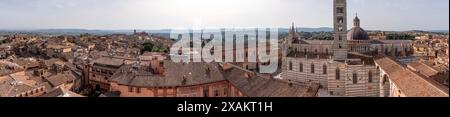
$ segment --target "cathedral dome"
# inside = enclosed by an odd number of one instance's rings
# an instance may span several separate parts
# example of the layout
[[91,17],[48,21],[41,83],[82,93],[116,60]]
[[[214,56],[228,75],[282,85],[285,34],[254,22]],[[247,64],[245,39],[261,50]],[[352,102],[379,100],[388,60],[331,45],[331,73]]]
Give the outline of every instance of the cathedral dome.
[[354,24],[352,29],[347,33],[347,39],[350,40],[369,40],[369,37],[366,31],[360,27],[360,21],[358,17],[356,16],[354,20]]
[[348,32],[347,37],[347,39],[350,40],[369,40],[369,37],[366,31],[363,29],[359,27],[354,27]]

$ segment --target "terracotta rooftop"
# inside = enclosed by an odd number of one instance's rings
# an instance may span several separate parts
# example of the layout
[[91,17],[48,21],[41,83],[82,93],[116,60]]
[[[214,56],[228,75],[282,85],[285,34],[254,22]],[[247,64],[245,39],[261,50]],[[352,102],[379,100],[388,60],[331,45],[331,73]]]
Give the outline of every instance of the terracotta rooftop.
[[384,57],[375,61],[380,67],[383,70],[389,75],[389,77],[404,94],[409,97],[448,97],[448,88],[447,88],[440,84],[416,73],[408,69],[404,66],[388,57]]
[[53,64],[57,64],[64,65],[64,64],[63,60],[56,58],[51,58],[53,59],[43,60],[45,65],[48,67],[52,66]]
[[408,64],[408,66],[412,67],[415,71],[428,77],[431,77],[439,73],[440,72],[431,67],[421,62],[417,61],[418,62],[413,62]]
[[62,49],[71,48],[71,46],[67,46],[54,44],[50,44],[52,45],[48,45],[47,48],[56,49]]
[[92,64],[108,65],[109,66],[119,67],[124,64],[124,61],[121,59],[114,58],[110,57],[103,57],[99,58],[93,61]]
[[34,59],[28,58],[25,58],[21,59],[15,59],[11,62],[13,62],[21,66],[29,68],[38,67],[40,65],[39,61],[38,61]]
[[228,81],[236,87],[247,96],[252,97],[315,97],[319,87],[319,84],[304,84],[290,83],[286,81],[279,80],[268,78],[264,78],[256,75],[249,79],[245,75],[246,71],[233,67],[227,70],[223,70],[218,63],[176,63],[169,61],[165,61],[164,64],[166,71],[164,76],[153,74],[144,67],[139,67],[131,65],[125,65],[118,69],[116,73],[108,80],[122,85],[144,87],[178,87],[198,85],[222,81]]
[[71,73],[61,73],[59,74],[58,74],[51,76],[47,78],[46,78],[50,84],[54,87],[55,87],[73,80],[78,79]]
[[251,97],[315,97],[317,93],[319,88],[319,84],[304,84],[290,83],[287,81],[280,80],[269,78],[261,77],[258,75],[248,75],[247,71],[235,68],[230,69],[224,72],[224,77],[226,77],[230,83],[234,86],[245,95]]
[[219,68],[218,64],[198,63],[176,63],[169,61],[165,61],[164,64],[165,72],[164,76],[151,74],[151,72],[142,66],[139,68],[133,67],[133,65],[126,65],[118,69],[116,73],[110,78],[110,81],[115,82],[119,84],[126,85],[146,87],[164,87],[187,86],[196,85],[214,82],[223,81],[225,80],[221,74]]
[[12,77],[7,76],[5,77],[0,77],[0,97],[13,97],[24,92],[26,92],[33,89],[33,87],[26,84],[22,83],[19,81],[14,80]]

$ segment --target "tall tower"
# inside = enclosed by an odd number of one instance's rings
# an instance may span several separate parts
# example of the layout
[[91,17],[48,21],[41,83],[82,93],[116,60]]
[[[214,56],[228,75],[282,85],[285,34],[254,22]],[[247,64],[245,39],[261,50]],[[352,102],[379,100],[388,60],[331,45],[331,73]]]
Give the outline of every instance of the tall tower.
[[347,50],[348,52],[347,45],[348,47],[347,42],[346,36],[347,34],[347,21],[346,0],[334,0],[334,25],[334,37],[333,46],[334,60],[341,61],[346,60],[347,58]]
[[292,23],[292,27],[289,30],[288,35],[285,39],[282,46],[282,57],[283,55],[282,62],[282,71],[287,70],[287,58],[286,58],[291,51],[292,51],[293,47],[292,48],[293,44],[293,43],[295,40],[300,38],[296,31],[294,23]]

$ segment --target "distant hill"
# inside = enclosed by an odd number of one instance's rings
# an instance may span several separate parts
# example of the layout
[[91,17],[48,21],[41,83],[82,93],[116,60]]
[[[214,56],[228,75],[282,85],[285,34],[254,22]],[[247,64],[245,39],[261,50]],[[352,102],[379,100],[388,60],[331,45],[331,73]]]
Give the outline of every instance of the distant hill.
[[[11,33],[16,32],[33,33],[46,34],[52,34],[59,35],[63,34],[72,35],[84,34],[86,33],[99,35],[116,34],[116,33],[123,34],[133,34],[133,29],[127,30],[129,29],[121,30],[103,30],[99,29],[95,30],[83,29],[47,29],[27,30],[1,30],[0,28],[0,32],[7,32]],[[332,32],[334,28],[326,27],[312,28],[302,27],[298,27],[296,28],[298,32]],[[173,30],[171,29],[159,29],[147,30],[143,29],[145,30],[136,30],[139,32],[146,32],[151,34],[160,35],[169,35],[169,33]],[[426,32],[445,33],[449,33],[449,30],[431,30],[425,31],[415,30],[412,30],[408,31],[397,31],[400,32]],[[289,28],[278,28],[279,33],[285,33],[289,31]],[[209,32],[214,31],[211,29],[203,29],[204,32]]]
[[429,32],[433,32],[442,33],[449,33],[449,30],[429,30]]
[[76,35],[90,33],[88,34],[104,35],[118,33],[132,33],[132,30],[97,30],[79,29],[39,29],[35,30],[0,30],[0,32],[7,32],[12,33],[16,32],[27,33],[47,34],[62,35]]
[[[329,32],[333,31],[333,28],[328,27],[312,28],[298,27],[296,28],[298,32]],[[279,28],[279,31],[282,32],[288,32],[289,30],[289,28]]]

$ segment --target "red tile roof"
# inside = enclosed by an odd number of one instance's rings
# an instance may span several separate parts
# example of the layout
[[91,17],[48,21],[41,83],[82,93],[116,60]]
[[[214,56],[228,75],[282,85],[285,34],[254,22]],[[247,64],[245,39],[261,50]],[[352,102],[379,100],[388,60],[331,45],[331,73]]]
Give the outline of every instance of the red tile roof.
[[448,88],[446,88],[438,83],[429,79],[422,75],[420,75],[408,69],[399,63],[387,57],[385,57],[375,61],[380,67],[380,68],[386,72],[391,80],[406,96],[411,97],[448,97]]

